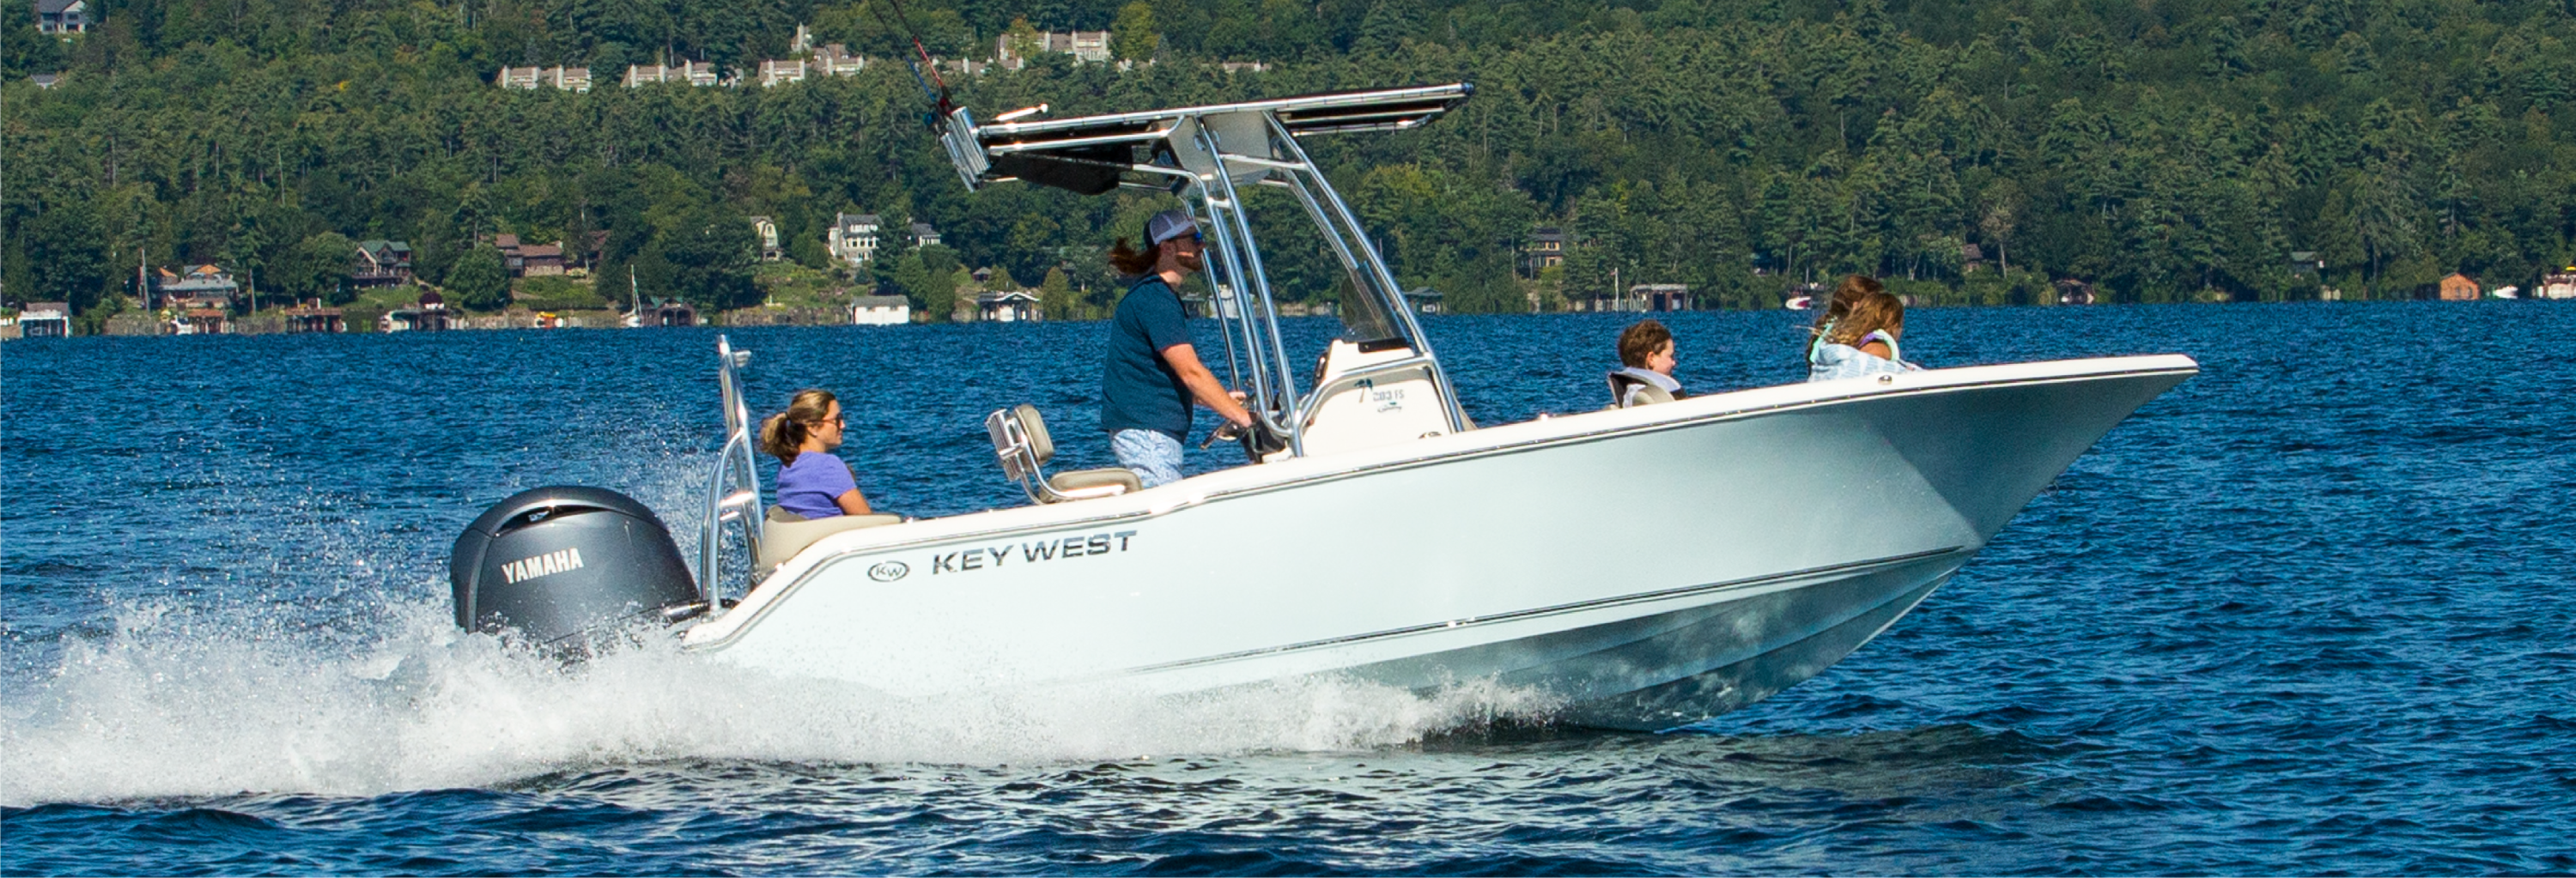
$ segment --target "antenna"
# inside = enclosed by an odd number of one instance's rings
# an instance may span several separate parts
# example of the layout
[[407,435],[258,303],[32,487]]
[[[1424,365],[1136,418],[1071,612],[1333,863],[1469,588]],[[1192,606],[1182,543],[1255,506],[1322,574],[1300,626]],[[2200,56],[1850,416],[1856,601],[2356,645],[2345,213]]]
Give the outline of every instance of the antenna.
[[[903,9],[900,0],[885,0],[885,6],[876,7],[878,18],[892,29],[899,29],[910,42],[913,50],[913,58],[907,58],[907,64],[924,93],[935,104],[935,112],[925,117],[925,124],[936,131],[940,126],[940,120],[947,117],[955,108],[947,86],[936,70],[935,61],[927,51],[916,30],[910,25],[908,13]],[[886,6],[893,9],[893,21],[887,21]],[[925,67],[929,78],[924,78]]]

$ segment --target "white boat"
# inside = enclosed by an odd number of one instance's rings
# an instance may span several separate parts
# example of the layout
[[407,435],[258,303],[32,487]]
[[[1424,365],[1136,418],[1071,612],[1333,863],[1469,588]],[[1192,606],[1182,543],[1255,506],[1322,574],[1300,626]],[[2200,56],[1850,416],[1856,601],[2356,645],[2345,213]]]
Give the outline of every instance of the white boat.
[[1784,301],[1783,309],[1803,311],[1812,309],[1812,296],[1801,295],[1790,297]]
[[[1324,676],[1426,691],[1487,682],[1534,694],[1564,723],[1626,729],[1674,728],[1745,705],[1820,673],[1902,617],[1972,559],[2036,493],[2130,412],[2198,371],[2189,357],[2164,355],[1974,367],[1765,388],[1480,428],[1460,408],[1439,359],[1350,212],[1297,145],[1300,135],[1418,126],[1470,93],[1458,85],[984,126],[953,109],[943,141],[972,188],[1014,176],[1093,193],[1132,183],[1180,193],[1205,227],[1229,374],[1284,447],[1254,463],[1138,491],[1124,470],[1045,475],[1051,437],[1025,406],[988,419],[1000,476],[1021,480],[1032,505],[912,522],[883,516],[765,524],[736,368],[746,357],[719,340],[719,378],[728,433],[709,497],[698,585],[706,611],[686,626],[681,642],[712,660],[930,699],[1006,687],[1119,686],[1177,695]],[[1306,212],[1350,275],[1341,313],[1347,327],[1305,383],[1283,344],[1238,185],[1286,189],[1281,205]],[[724,570],[748,569],[739,603]]]
[[1140,492],[837,532],[797,551],[728,612],[688,629],[683,642],[731,663],[853,682],[900,695],[954,694],[982,688],[1122,679],[1158,692],[1185,693],[1324,673],[1424,690],[1485,679],[1560,698],[1559,720],[1629,730],[1676,727],[1750,703],[1822,671],[1893,623],[1967,563],[2030,498],[2131,410],[2197,371],[2186,356],[2148,356],[1936,370],[1870,380],[1790,385],[1527,422],[1220,471]]

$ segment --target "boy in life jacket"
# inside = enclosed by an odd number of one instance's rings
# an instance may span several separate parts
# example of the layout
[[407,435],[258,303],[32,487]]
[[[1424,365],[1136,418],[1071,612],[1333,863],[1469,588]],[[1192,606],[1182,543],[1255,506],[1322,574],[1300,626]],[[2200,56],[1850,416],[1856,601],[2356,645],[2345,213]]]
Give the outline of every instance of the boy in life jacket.
[[1680,384],[1671,374],[1677,363],[1673,336],[1663,324],[1653,319],[1644,319],[1622,331],[1617,346],[1623,368],[1610,373],[1608,379],[1615,407],[1626,408],[1649,403],[1671,402],[1680,396]]

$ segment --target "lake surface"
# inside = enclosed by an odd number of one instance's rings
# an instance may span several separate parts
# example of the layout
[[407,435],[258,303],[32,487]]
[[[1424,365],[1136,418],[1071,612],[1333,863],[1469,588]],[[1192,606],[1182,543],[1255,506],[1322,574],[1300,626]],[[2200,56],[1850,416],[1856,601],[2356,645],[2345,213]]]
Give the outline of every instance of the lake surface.
[[[1486,723],[1501,695],[1435,698],[1323,682],[1184,704],[1067,703],[1008,693],[971,706],[860,702],[646,648],[570,673],[453,630],[444,560],[454,536],[489,502],[543,483],[601,484],[644,500],[691,546],[717,425],[710,330],[14,341],[0,352],[0,873],[2116,873],[2570,873],[2576,861],[2576,359],[2576,304],[2483,302],[1917,310],[1905,350],[1933,366],[2126,353],[2187,352],[2206,370],[2111,432],[1923,607],[1824,676],[1682,733],[1634,736]],[[757,406],[809,385],[838,390],[852,415],[846,456],[880,507],[935,516],[1023,502],[993,465],[980,417],[1025,401],[1049,414],[1066,468],[1109,463],[1094,414],[1102,324],[734,330]],[[1487,424],[1599,407],[1619,316],[1560,316],[1428,319],[1470,415]],[[1674,314],[1683,383],[1697,393],[1801,378],[1799,314]],[[1298,319],[1290,333],[1318,346],[1334,325]],[[1222,448],[1190,455],[1201,470],[1236,460]]]

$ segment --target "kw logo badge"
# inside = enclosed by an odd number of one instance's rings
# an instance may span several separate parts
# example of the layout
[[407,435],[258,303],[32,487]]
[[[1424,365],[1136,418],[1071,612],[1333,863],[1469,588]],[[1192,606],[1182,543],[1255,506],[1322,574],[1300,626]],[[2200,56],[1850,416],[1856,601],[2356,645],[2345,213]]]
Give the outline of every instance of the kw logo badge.
[[909,574],[909,566],[901,562],[889,560],[874,565],[868,569],[867,574],[873,580],[879,582],[891,582],[900,580]]
[[502,567],[507,584],[515,584],[539,577],[582,568],[585,566],[577,548],[568,548],[532,557],[505,563]]

